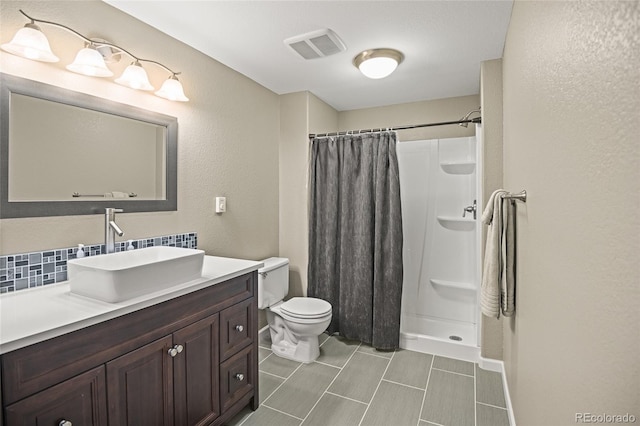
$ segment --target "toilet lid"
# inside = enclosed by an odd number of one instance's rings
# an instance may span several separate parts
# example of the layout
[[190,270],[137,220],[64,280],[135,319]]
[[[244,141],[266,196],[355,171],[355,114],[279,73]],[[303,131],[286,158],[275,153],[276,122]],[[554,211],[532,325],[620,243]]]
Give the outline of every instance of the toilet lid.
[[280,306],[280,310],[292,317],[305,318],[316,318],[324,316],[331,312],[331,304],[321,299],[306,297],[295,297],[285,302]]

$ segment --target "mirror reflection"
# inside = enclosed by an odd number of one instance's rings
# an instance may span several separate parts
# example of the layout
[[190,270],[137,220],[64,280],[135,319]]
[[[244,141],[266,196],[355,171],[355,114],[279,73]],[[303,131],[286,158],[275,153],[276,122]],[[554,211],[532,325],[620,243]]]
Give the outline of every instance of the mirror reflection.
[[[9,201],[81,201],[90,198],[165,199],[165,143],[166,127],[159,125],[13,93],[11,99],[9,146]],[[38,117],[36,126],[33,117]]]
[[129,212],[177,210],[177,118],[49,85],[0,73],[1,126],[0,137],[0,218],[104,213],[105,206],[125,209]]

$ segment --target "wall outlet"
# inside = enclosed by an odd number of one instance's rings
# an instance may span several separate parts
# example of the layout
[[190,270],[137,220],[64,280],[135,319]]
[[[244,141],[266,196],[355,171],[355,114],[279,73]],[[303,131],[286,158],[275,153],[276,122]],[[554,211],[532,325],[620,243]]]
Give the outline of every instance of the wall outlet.
[[216,197],[215,200],[215,212],[218,213],[222,213],[226,212],[226,197]]

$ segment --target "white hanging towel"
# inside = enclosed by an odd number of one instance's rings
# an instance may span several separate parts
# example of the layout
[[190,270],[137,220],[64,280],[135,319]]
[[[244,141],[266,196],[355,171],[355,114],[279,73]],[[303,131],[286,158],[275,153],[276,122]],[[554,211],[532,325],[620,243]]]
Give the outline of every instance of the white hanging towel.
[[482,214],[482,222],[488,225],[481,288],[481,311],[486,316],[499,318],[501,312],[506,316],[512,316],[515,310],[515,296],[514,261],[515,250],[514,215],[510,200],[503,201],[502,196],[508,193],[502,189],[493,192]]

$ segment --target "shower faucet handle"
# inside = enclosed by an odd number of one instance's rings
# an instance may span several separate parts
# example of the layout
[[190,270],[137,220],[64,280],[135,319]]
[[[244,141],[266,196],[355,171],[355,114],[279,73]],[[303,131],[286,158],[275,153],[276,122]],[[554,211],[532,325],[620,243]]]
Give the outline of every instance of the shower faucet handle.
[[463,218],[465,217],[467,212],[472,213],[473,213],[473,217],[474,221],[476,219],[477,211],[477,200],[474,200],[472,205],[463,208]]

